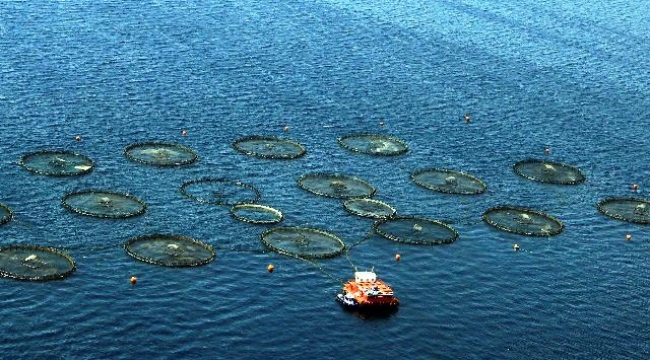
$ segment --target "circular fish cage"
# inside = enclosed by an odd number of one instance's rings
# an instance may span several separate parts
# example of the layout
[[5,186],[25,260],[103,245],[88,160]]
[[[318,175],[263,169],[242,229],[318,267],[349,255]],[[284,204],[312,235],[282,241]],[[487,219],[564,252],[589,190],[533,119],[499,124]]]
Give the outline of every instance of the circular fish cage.
[[72,257],[65,253],[54,248],[32,245],[12,245],[0,248],[0,276],[19,280],[32,281],[39,281],[60,280],[72,274],[76,269],[76,265]]
[[486,183],[480,179],[470,174],[459,171],[447,169],[430,168],[416,171],[411,174],[411,179],[418,185],[434,191],[452,194],[468,195],[481,194],[487,189]]
[[185,196],[197,202],[209,204],[233,206],[239,204],[249,204],[259,202],[261,195],[259,190],[252,185],[244,183],[240,181],[223,178],[202,178],[193,180],[187,181],[180,186],[180,192]]
[[563,232],[564,225],[560,220],[553,217],[542,212],[524,208],[508,206],[501,206],[487,209],[481,218],[488,224],[503,231],[529,236],[553,236]]
[[283,214],[278,210],[271,207],[257,204],[239,204],[233,206],[230,210],[231,215],[236,219],[247,223],[258,224],[276,224],[283,220]]
[[398,217],[390,219],[380,220],[373,224],[373,228],[376,233],[390,240],[403,243],[419,245],[430,245],[449,244],[455,241],[459,236],[457,231],[452,227],[440,221],[416,217]]
[[151,234],[133,238],[129,240],[124,244],[124,248],[127,253],[137,260],[152,264],[173,267],[194,267],[207,264],[213,260],[216,256],[215,252],[211,246],[202,242],[186,236],[163,234]]
[[306,152],[305,147],[299,143],[291,140],[268,136],[249,136],[236,140],[232,145],[234,149],[246,155],[266,159],[294,159],[303,156]]
[[146,210],[146,203],[133,195],[111,191],[91,189],[67,194],[62,199],[62,205],[67,209],[82,215],[104,218],[127,218],[143,214]]
[[194,163],[199,158],[195,151],[187,147],[178,144],[159,142],[144,142],[128,145],[123,152],[127,159],[139,163],[143,164],[167,167],[185,165]]
[[387,219],[395,216],[396,210],[391,206],[381,201],[367,198],[355,198],[346,200],[343,204],[344,209],[351,214],[363,217],[378,219]]
[[354,152],[379,156],[393,156],[405,154],[408,150],[408,145],[403,141],[395,137],[378,134],[350,134],[338,138],[338,143],[344,148]]
[[13,211],[7,205],[0,203],[0,225],[2,225],[12,220],[13,216]]
[[308,259],[329,258],[341,255],[345,248],[345,245],[341,239],[334,235],[328,232],[311,228],[289,227],[278,227],[267,230],[261,234],[261,242],[267,247],[273,251],[284,255]]
[[600,201],[597,205],[598,210],[605,215],[615,219],[641,224],[650,224],[650,201],[645,199],[629,198],[611,198]]
[[340,199],[361,198],[365,198],[372,197],[377,189],[365,181],[357,178],[340,174],[330,173],[312,173],[300,177],[297,181],[298,185],[303,189],[316,195]]
[[19,163],[25,169],[33,173],[50,176],[73,176],[86,174],[92,171],[94,164],[93,160],[84,155],[68,151],[50,151],[44,150],[27,154],[22,156]]
[[580,169],[563,163],[534,159],[526,159],[516,163],[513,167],[515,173],[529,180],[545,183],[564,185],[574,185],[582,183],[586,180],[585,176]]

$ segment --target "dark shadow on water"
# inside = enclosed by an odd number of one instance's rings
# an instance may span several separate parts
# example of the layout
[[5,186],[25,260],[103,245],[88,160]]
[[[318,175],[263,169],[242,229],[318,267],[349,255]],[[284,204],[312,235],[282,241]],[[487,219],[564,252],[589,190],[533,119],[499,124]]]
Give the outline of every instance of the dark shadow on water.
[[399,308],[397,307],[371,308],[354,308],[343,306],[337,302],[338,306],[345,312],[349,314],[353,315],[361,319],[369,321],[378,320],[385,320],[390,318],[397,313]]

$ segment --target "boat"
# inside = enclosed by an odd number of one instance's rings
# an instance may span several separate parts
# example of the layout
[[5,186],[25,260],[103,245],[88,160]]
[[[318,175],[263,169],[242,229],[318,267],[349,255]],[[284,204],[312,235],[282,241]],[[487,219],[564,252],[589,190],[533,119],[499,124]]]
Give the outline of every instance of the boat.
[[343,306],[350,309],[369,310],[396,310],[399,304],[399,300],[395,297],[392,288],[377,277],[374,271],[357,271],[354,278],[343,285],[342,293],[337,294],[336,300]]

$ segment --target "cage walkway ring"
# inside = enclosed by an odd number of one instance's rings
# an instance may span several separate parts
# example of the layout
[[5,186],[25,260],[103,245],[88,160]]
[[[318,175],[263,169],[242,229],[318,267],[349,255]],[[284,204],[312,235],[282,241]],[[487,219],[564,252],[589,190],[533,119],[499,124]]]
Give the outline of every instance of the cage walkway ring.
[[368,198],[353,198],[345,201],[343,204],[344,209],[351,214],[363,217],[378,219],[385,219],[394,217],[397,211],[391,206],[381,201]]
[[355,177],[334,173],[312,173],[301,176],[297,181],[298,186],[307,191],[316,195],[340,199],[361,198],[365,198],[372,197],[376,190],[372,185],[365,181]]
[[598,210],[605,215],[610,217],[616,219],[639,224],[650,224],[650,200],[635,198],[608,198],[600,201],[597,205]]
[[86,174],[92,171],[94,164],[93,160],[84,155],[70,151],[46,150],[42,150],[23,155],[19,162],[22,167],[31,172],[40,175],[65,177],[66,176],[74,176]]
[[415,171],[411,175],[412,181],[418,185],[427,189],[440,192],[452,194],[468,195],[482,194],[487,188],[486,182],[468,173],[456,170],[435,168],[427,168]]
[[76,265],[74,259],[66,253],[57,249],[49,247],[34,245],[11,245],[0,248],[0,276],[25,281],[42,281],[59,280],[71,275],[76,269]]
[[306,153],[305,147],[301,144],[292,140],[269,136],[263,136],[255,135],[241,138],[235,141],[232,145],[234,149],[243,154],[250,156],[266,159],[293,159],[301,157]]
[[268,206],[257,204],[238,204],[231,207],[230,212],[234,218],[243,222],[254,224],[276,224],[283,220],[283,214],[278,210]]
[[331,233],[321,230],[312,228],[290,227],[276,227],[267,230],[261,234],[260,239],[265,246],[273,251],[284,255],[306,259],[319,259],[335,257],[342,254],[345,249],[345,245],[341,239]]
[[574,185],[583,183],[586,178],[584,174],[579,168],[564,163],[535,159],[525,159],[514,164],[513,169],[516,174],[529,180],[550,184],[567,185]]
[[2,225],[12,220],[14,215],[12,209],[8,206],[2,203],[0,203],[0,225]]
[[102,218],[110,218],[114,219],[134,217],[143,214],[146,210],[146,203],[139,198],[133,195],[108,190],[90,189],[77,192],[68,193],[61,200],[63,206],[67,209],[76,213],[83,215]]
[[252,185],[241,181],[224,178],[213,178],[205,177],[184,182],[180,188],[181,194],[194,201],[207,204],[233,206],[239,204],[251,204],[258,203],[261,197],[260,191]]
[[137,260],[152,264],[173,267],[194,267],[204,265],[210,263],[216,256],[215,252],[211,246],[202,242],[187,236],[168,234],[150,234],[133,238],[129,240],[124,244],[124,248],[127,253]]
[[188,147],[178,144],[162,142],[142,142],[128,145],[124,151],[125,157],[131,161],[143,164],[167,167],[186,165],[194,163],[198,158],[196,152]]
[[508,232],[529,236],[553,236],[559,234],[564,230],[564,226],[563,222],[556,218],[540,211],[513,206],[498,206],[489,209],[484,212],[482,219],[488,224],[498,229]]
[[433,220],[419,217],[407,216],[401,216],[389,219],[385,219],[377,221],[373,224],[373,230],[379,235],[390,240],[403,243],[419,245],[430,245],[449,244],[455,241],[459,236],[457,231],[449,225],[437,220]]
[[338,143],[344,148],[353,152],[379,156],[393,156],[405,154],[408,150],[408,145],[402,140],[396,137],[379,134],[350,134],[338,138]]

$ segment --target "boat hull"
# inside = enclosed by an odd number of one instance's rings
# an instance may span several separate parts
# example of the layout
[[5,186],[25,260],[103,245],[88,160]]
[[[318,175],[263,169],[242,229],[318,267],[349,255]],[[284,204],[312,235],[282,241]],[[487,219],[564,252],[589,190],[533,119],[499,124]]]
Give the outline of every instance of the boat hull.
[[355,301],[351,301],[345,298],[344,294],[338,294],[336,297],[336,301],[343,307],[348,309],[352,309],[370,311],[394,311],[398,309],[399,304],[397,301],[387,302],[381,302],[359,303]]

